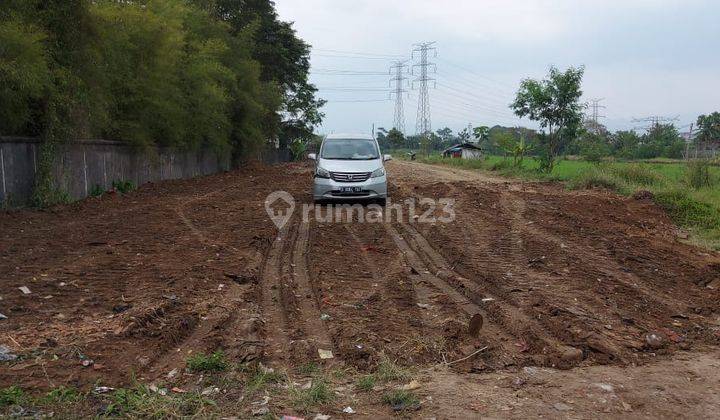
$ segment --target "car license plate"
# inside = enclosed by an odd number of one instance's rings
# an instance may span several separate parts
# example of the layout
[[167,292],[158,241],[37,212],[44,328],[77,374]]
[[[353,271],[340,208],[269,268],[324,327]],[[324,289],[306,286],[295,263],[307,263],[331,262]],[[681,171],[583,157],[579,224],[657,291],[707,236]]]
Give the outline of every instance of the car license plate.
[[361,187],[341,187],[340,190],[343,193],[358,193],[362,191]]

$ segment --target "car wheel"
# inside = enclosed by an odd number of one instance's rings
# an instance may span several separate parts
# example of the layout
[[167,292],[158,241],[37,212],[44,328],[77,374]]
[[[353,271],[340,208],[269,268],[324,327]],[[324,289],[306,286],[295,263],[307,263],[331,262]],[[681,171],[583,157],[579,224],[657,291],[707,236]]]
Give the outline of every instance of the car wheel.
[[376,203],[381,206],[384,207],[386,206],[387,198],[380,198],[376,200]]

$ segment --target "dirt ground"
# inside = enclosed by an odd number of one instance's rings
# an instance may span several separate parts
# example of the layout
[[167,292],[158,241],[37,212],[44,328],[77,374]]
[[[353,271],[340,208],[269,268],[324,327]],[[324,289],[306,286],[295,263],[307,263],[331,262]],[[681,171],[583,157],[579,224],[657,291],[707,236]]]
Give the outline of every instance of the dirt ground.
[[[259,165],[199,179],[148,184],[128,195],[111,194],[47,211],[14,211],[0,214],[0,314],[0,343],[18,359],[0,363],[0,387],[16,385],[37,393],[62,385],[90,389],[99,386],[122,387],[137,382],[193,390],[206,388],[209,379],[223,385],[213,415],[251,417],[255,407],[243,389],[247,383],[186,372],[187,357],[221,349],[234,366],[258,364],[286,373],[288,386],[305,381],[310,374],[303,367],[317,365],[327,374],[335,395],[333,401],[301,409],[283,396],[283,389],[266,390],[268,413],[312,416],[320,412],[337,417],[394,417],[450,418],[539,416],[593,418],[611,415],[641,417],[716,417],[720,406],[720,254],[683,243],[684,235],[650,199],[623,198],[605,191],[568,192],[559,184],[514,182],[469,171],[397,161],[389,164],[391,202],[383,212],[371,206],[364,224],[356,215],[343,222],[303,221],[301,208],[310,202],[311,168],[308,164]],[[275,190],[288,191],[296,201],[292,218],[278,230],[266,212],[265,197]],[[357,387],[358,379],[373,373],[387,361],[408,372],[364,391]],[[383,401],[383,394],[402,386],[412,389],[421,404],[397,412]],[[448,207],[430,205],[421,199],[453,199],[454,221],[444,222]],[[322,360],[318,354],[330,351],[334,357]],[[417,202],[414,218],[408,200]],[[348,405],[356,412],[352,415],[341,412]]]

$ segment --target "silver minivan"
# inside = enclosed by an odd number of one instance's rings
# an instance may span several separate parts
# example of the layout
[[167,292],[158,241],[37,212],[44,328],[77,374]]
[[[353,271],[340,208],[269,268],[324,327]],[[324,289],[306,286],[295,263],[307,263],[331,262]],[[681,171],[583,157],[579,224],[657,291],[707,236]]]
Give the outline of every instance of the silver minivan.
[[384,206],[387,198],[387,180],[384,162],[391,159],[391,155],[381,155],[378,143],[371,135],[361,134],[330,134],[323,140],[318,154],[309,154],[309,158],[316,161],[314,174],[313,197],[315,202],[324,201],[349,200],[373,200]]

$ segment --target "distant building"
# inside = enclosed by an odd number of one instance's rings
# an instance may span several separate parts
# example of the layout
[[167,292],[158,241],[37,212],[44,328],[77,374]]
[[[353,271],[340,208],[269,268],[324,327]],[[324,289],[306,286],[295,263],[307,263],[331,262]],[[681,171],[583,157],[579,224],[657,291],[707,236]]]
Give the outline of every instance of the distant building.
[[465,142],[465,143],[456,144],[446,149],[442,152],[443,157],[455,158],[470,159],[478,159],[482,158],[482,149],[474,144]]

